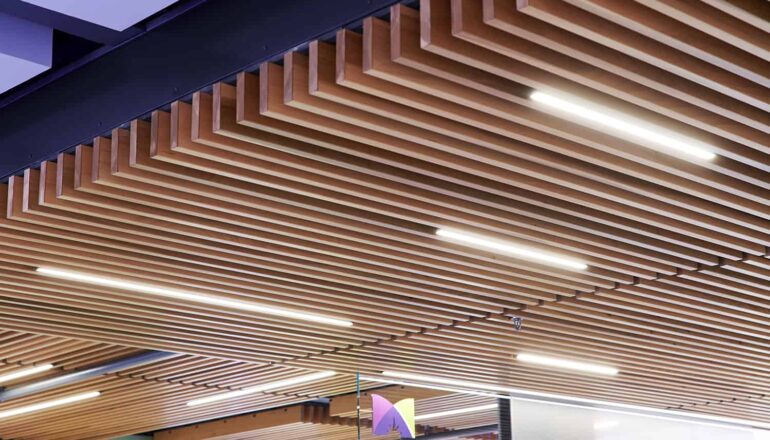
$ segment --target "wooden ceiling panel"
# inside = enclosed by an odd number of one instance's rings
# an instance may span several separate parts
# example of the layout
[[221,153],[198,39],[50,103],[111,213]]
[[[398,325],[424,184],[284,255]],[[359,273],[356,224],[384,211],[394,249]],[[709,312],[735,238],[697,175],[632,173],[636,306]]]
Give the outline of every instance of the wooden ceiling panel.
[[[99,385],[105,396],[81,406],[16,419],[0,427],[0,435],[16,438],[94,438],[166,428],[324,397],[350,400],[356,371],[374,375],[390,370],[454,377],[516,388],[770,422],[768,401],[770,240],[770,121],[767,44],[770,38],[763,9],[737,1],[707,1],[699,8],[679,1],[421,0],[419,10],[396,4],[385,18],[369,17],[355,30],[345,29],[227,82],[222,82],[30,169],[0,185],[0,240],[0,374],[14,366],[53,361],[65,371],[147,349],[179,352],[180,357],[71,386],[72,391]],[[666,149],[551,110],[530,98],[533,91],[564,93],[708,145],[717,156],[711,161],[688,160]],[[345,319],[352,327],[335,327],[39,275],[37,267],[52,267]],[[284,426],[257,426],[215,438],[351,438],[350,409],[331,413],[315,404],[280,419]],[[439,228],[461,230],[577,259],[589,267],[579,272],[438,238]],[[188,399],[293,376],[308,370],[336,370],[337,377],[287,390],[192,409],[183,405]],[[514,359],[522,351],[615,365],[621,374],[606,378],[523,365]],[[472,403],[477,398],[421,394],[417,408],[444,408]],[[438,421],[445,429],[492,423],[491,413]],[[523,318],[523,329],[515,331],[512,317]]]
[[[355,376],[340,376],[313,383],[310,388],[286,387],[274,392],[261,393],[218,404],[189,408],[185,405],[187,401],[205,396],[298,376],[308,372],[290,368],[186,355],[180,355],[167,360],[154,362],[1,403],[0,411],[92,391],[102,392],[99,398],[45,411],[44,422],[37,413],[6,418],[0,424],[0,435],[4,438],[33,439],[62,439],[113,438],[120,435],[159,429],[164,427],[194,423],[212,418],[316,399],[321,396],[349,393],[355,390]],[[0,349],[3,356],[0,374],[15,371],[28,366],[52,363],[55,369],[7,384],[12,385],[56,376],[140,353],[138,349],[79,340],[4,331],[0,336]],[[372,387],[371,383],[361,383],[364,388]]]

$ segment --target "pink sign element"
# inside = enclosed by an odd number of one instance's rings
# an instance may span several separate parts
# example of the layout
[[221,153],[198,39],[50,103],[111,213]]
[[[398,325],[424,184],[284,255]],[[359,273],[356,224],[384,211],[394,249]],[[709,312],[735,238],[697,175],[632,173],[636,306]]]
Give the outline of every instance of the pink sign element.
[[372,394],[373,424],[373,434],[378,435],[386,435],[394,430],[398,431],[402,438],[415,438],[414,399],[404,399],[394,404],[385,398],[376,394]]

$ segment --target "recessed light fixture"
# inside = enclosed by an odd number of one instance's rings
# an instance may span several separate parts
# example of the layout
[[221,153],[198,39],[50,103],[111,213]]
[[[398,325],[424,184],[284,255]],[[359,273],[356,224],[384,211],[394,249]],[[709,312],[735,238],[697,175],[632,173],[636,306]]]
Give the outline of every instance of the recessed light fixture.
[[528,247],[479,235],[443,228],[436,229],[436,235],[455,241],[473,246],[498,252],[510,254],[522,258],[550,265],[558,266],[572,270],[585,270],[588,266],[584,263],[570,258]]
[[0,384],[12,381],[21,378],[36,374],[50,370],[54,367],[52,364],[45,364],[36,366],[23,369],[3,375],[0,375]]
[[97,391],[83,393],[63,398],[20,407],[0,412],[0,419],[2,419],[24,414],[61,406],[100,396],[101,393]]
[[329,325],[348,327],[354,325],[351,321],[274,307],[252,302],[184,291],[151,285],[78,272],[44,267],[39,267],[36,271],[42,275],[103,286],[134,291],[204,304],[254,312]]
[[521,362],[566,369],[591,373],[607,375],[616,375],[620,372],[616,368],[600,365],[564,359],[526,353],[521,353],[516,356],[517,360]]
[[628,115],[617,112],[610,109],[593,106],[575,98],[564,98],[540,91],[535,91],[529,96],[532,100],[571,115],[624,133],[658,145],[667,150],[692,156],[701,160],[713,160],[717,155],[709,150],[707,145],[695,140],[682,139],[674,133],[670,133],[664,128],[655,126]]
[[268,391],[276,389],[285,388],[304,383],[316,381],[334,376],[337,373],[333,371],[324,371],[269,383],[246,388],[240,390],[218,394],[194,400],[188,402],[186,406],[196,406],[230,399],[256,393]]
[[462,408],[440,412],[426,414],[424,415],[419,415],[415,416],[415,421],[438,418],[459,415],[478,412],[490,410],[496,410],[499,406],[496,404],[490,404],[486,405]]

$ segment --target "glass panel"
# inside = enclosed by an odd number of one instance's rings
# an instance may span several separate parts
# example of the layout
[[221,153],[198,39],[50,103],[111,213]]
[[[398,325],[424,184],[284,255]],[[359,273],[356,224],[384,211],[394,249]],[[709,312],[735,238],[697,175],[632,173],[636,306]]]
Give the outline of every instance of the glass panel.
[[[405,418],[409,419],[412,410],[414,421],[414,435],[418,436],[461,429],[476,428],[481,426],[496,425],[498,420],[497,409],[497,399],[494,397],[455,393],[433,389],[369,381],[365,379],[357,381],[357,385],[360,389],[360,415],[357,419],[357,428],[360,428],[360,437],[353,437],[365,440],[396,440],[409,437],[399,435],[398,429],[402,427]],[[375,399],[379,399],[380,404],[378,410],[383,416],[378,418],[384,425],[377,431],[381,434],[375,434],[373,415]],[[468,438],[482,439],[493,437],[480,435],[469,435]],[[396,412],[386,413],[396,407]],[[494,429],[483,434],[493,434]],[[413,398],[413,410],[411,404]]]
[[654,416],[628,414],[604,410],[514,399],[512,403],[512,420],[514,439],[519,440],[698,440],[709,439],[732,440],[770,440],[770,432],[717,424],[683,421],[659,418]]

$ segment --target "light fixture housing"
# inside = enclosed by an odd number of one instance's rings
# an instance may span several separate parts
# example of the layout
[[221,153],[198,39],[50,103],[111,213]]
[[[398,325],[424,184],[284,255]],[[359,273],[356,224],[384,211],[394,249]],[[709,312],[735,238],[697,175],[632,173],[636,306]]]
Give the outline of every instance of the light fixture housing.
[[515,358],[521,362],[545,366],[603,375],[616,375],[620,372],[617,368],[601,365],[577,361],[553,357],[527,353],[519,353]]
[[114,288],[134,291],[204,304],[260,313],[288,318],[313,322],[326,325],[349,327],[353,325],[352,321],[274,307],[253,302],[197,293],[134,282],[67,270],[45,267],[38,267],[36,272],[42,275]]
[[4,411],[0,411],[0,419],[3,419],[20,415],[52,408],[61,406],[100,396],[102,394],[97,391],[93,391],[74,395],[67,397],[43,402],[15,408]]
[[701,160],[713,160],[716,156],[705,143],[684,137],[661,127],[656,126],[634,117],[620,113],[611,109],[593,105],[585,102],[581,99],[561,94],[557,95],[541,91],[535,91],[529,96],[533,101],[543,104],[558,111],[563,112],[575,117],[631,136],[644,141],[657,145],[659,151],[681,154]]
[[588,268],[586,264],[575,259],[520,245],[511,242],[503,241],[484,236],[446,228],[440,228],[436,230],[436,235],[453,241],[496,252],[508,254],[521,258],[544,264],[560,267],[571,270],[584,270]]
[[235,398],[256,393],[269,391],[271,390],[290,387],[296,385],[321,380],[336,375],[336,371],[324,371],[310,374],[250,387],[235,391],[218,394],[197,399],[188,402],[186,406],[195,406],[212,403]]
[[2,375],[0,375],[0,384],[6,383],[14,380],[29,376],[51,370],[55,366],[52,364],[42,364],[42,365],[30,367]]
[[461,408],[439,412],[420,415],[415,416],[415,421],[439,418],[479,412],[496,409],[498,408],[498,404],[493,404],[483,405],[471,407]]

